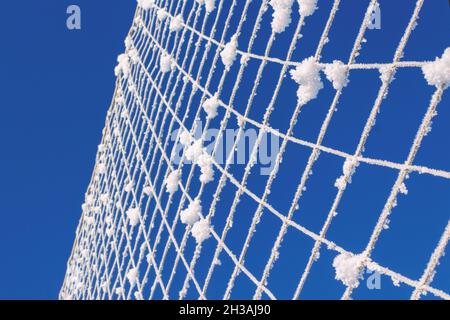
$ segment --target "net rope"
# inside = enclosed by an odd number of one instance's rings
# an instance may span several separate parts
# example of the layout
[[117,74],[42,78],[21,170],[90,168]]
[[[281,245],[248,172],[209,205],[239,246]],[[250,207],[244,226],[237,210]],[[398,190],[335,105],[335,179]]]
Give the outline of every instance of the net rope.
[[[288,71],[301,63],[291,60],[308,17],[303,15],[295,22],[295,30],[284,60],[271,56],[277,33],[272,30],[262,56],[252,51],[264,17],[270,13],[270,1],[261,0],[246,50],[240,41],[237,49],[236,74],[228,68],[222,68],[217,85],[213,85],[216,68],[231,36],[230,25],[239,36],[253,1],[247,0],[238,11],[236,0],[225,6],[226,0],[217,0],[213,11],[206,13],[204,1],[177,1],[155,0],[149,10],[138,6],[127,39],[128,70],[118,74],[114,96],[107,117],[93,172],[60,295],[60,299],[181,299],[188,298],[209,299],[208,290],[220,264],[220,257],[226,254],[233,266],[222,296],[213,298],[231,299],[237,278],[244,277],[254,285],[253,294],[247,297],[256,299],[299,298],[322,248],[341,254],[356,255],[326,237],[346,188],[338,188],[333,203],[319,232],[314,232],[293,220],[314,165],[322,152],[346,160],[394,170],[397,176],[364,251],[359,269],[370,268],[412,288],[411,299],[418,299],[427,292],[439,298],[450,299],[449,294],[432,286],[432,280],[450,237],[450,222],[446,227],[419,280],[414,280],[374,261],[371,256],[407,176],[414,172],[446,180],[450,179],[450,171],[415,165],[414,160],[431,123],[444,91],[444,86],[437,86],[405,160],[401,163],[362,156],[365,146],[397,69],[404,68],[420,68],[429,61],[401,61],[405,47],[416,25],[424,0],[418,0],[391,62],[365,64],[356,62],[376,0],[369,1],[350,55],[345,63],[348,70],[389,69],[388,78],[382,82],[353,154],[328,147],[322,144],[344,89],[336,90],[316,140],[307,141],[294,136],[294,128],[304,104],[297,102],[288,126],[284,131],[271,127],[270,120],[283,84],[288,80]],[[174,161],[177,151],[172,134],[177,129],[175,141],[179,142],[181,133],[187,131],[193,137],[204,112],[201,106],[210,98],[217,98],[218,107],[224,111],[218,132],[218,141],[232,121],[240,123],[232,151],[236,149],[247,125],[254,126],[259,131],[241,178],[236,177],[230,169],[234,155],[231,151],[222,165],[214,157],[220,146],[215,142],[211,159],[218,183],[213,193],[206,192],[204,181],[196,189],[197,165],[189,165],[184,149],[179,162]],[[277,297],[270,285],[271,272],[279,256],[279,250],[288,230],[294,230],[314,241],[305,269],[290,277],[298,284],[291,297]],[[309,156],[288,211],[284,213],[268,200],[286,149],[291,145],[307,148]],[[262,276],[258,276],[246,265],[245,260],[256,230],[263,213],[274,216],[281,224],[267,261],[262,261],[264,266]],[[181,223],[182,211],[196,200],[206,198],[212,203],[199,214],[202,220],[207,221],[211,239],[215,247],[204,278],[198,278],[196,271],[204,250],[204,243],[192,240],[192,226]],[[261,196],[250,189],[248,181],[254,167],[258,150],[265,132],[280,138],[281,145]],[[251,119],[250,114],[265,71],[269,65],[279,65],[280,71],[275,77],[276,87],[261,121]],[[256,204],[249,228],[237,250],[227,237],[237,217],[238,205],[244,196]],[[258,65],[244,111],[240,112],[236,106],[236,98],[248,63],[244,59]],[[334,0],[314,55],[314,62],[323,68],[329,64],[319,61],[341,4],[341,0]],[[235,187],[230,207],[221,206],[221,196],[227,182]],[[175,171],[181,178],[177,184],[178,191],[170,194],[165,191],[169,177]],[[227,102],[221,95],[226,83],[234,83]],[[161,60],[166,54],[171,57],[169,71],[162,71]],[[206,118],[199,141],[204,141],[212,119]],[[347,286],[341,297],[348,300],[357,286]],[[218,231],[214,226],[215,219],[223,219],[224,227]],[[348,169],[343,176],[344,181],[351,179],[352,172]],[[183,19],[177,29],[176,23],[180,15]],[[206,69],[208,59],[212,59],[210,70]],[[187,248],[193,244],[193,252],[188,255]]]

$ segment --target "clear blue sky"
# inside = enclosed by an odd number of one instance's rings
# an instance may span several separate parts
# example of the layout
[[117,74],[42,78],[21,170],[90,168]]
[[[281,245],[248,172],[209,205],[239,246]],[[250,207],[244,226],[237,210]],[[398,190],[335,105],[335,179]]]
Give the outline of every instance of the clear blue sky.
[[[3,49],[0,54],[2,101],[0,121],[0,144],[2,148],[0,159],[0,298],[55,299],[60,289],[79,217],[85,191],[90,178],[105,116],[113,91],[116,56],[123,51],[123,40],[128,31],[135,8],[135,1],[118,0],[32,1],[4,2],[0,15]],[[401,198],[391,218],[391,228],[383,232],[374,254],[375,261],[414,279],[418,279],[450,216],[450,182],[442,178],[413,174],[408,182],[409,195]],[[403,69],[398,72],[367,145],[364,156],[403,162],[433,91],[425,82],[419,69]],[[394,170],[361,164],[338,210],[339,214],[329,231],[329,238],[349,250],[359,253],[364,247],[396,177]],[[324,142],[326,146],[353,153],[379,85],[378,71],[354,71]],[[323,153],[316,165],[295,221],[318,233],[337,191],[333,185],[341,170],[343,160]],[[404,60],[431,60],[450,45],[448,27],[450,9],[446,0],[427,0],[418,25],[406,47]],[[370,31],[357,62],[390,62],[396,47],[414,7],[414,0],[382,1],[382,29]],[[290,298],[313,244],[311,240],[290,229],[285,239],[280,257],[269,279],[270,286],[278,296]],[[367,1],[343,0],[330,35],[331,42],[323,49],[322,61],[347,60]],[[448,123],[450,118],[448,89],[438,109],[439,114],[417,157],[417,164],[449,171]],[[296,147],[289,150],[268,201],[281,211],[286,212],[310,149]],[[339,298],[344,287],[335,281],[331,263],[336,253],[324,249],[320,259],[313,268],[302,298]],[[279,220],[265,212],[246,260],[247,268],[259,274],[278,231]],[[301,115],[294,135],[307,140],[314,140],[334,92],[327,81],[319,99],[310,103]],[[299,61],[313,54],[332,2],[321,0],[321,9],[307,23],[302,41],[293,57]],[[271,118],[273,128],[286,128],[295,100],[295,84],[288,82]],[[355,294],[355,298],[408,298],[412,290],[404,284],[398,289],[383,276],[381,291],[368,291],[362,286]],[[78,4],[82,11],[82,31],[70,31],[65,28],[66,9],[69,4]],[[230,233],[230,246],[237,254],[252,216],[241,215],[242,220]],[[438,269],[434,285],[450,293],[450,254],[446,255]],[[223,293],[231,263],[223,258],[223,266],[210,287],[212,295]],[[294,27],[292,23],[287,31],[279,37],[271,55],[282,58]],[[236,299],[251,295],[254,289],[244,277],[239,277],[234,290]],[[270,28],[270,16],[266,14],[262,31],[255,44],[256,53],[262,54]],[[257,194],[261,194],[266,178],[253,175],[248,183]],[[271,90],[259,93],[254,104],[267,105]],[[231,188],[222,195],[224,205],[229,205],[235,190]],[[260,120],[265,108],[253,108],[250,118]],[[253,210],[257,207],[245,197],[240,210]],[[252,83],[250,77],[244,83],[243,91],[251,90]],[[214,241],[209,240],[203,251],[213,250]],[[206,268],[200,263],[198,271],[201,278]],[[238,98],[236,105],[245,106],[245,98]],[[233,169],[237,176],[242,175],[243,167]],[[249,35],[244,31],[241,40],[244,44]],[[268,72],[277,72],[276,67],[268,67]],[[232,83],[225,87],[224,92],[230,92]],[[268,77],[267,89],[273,84]],[[224,227],[218,220],[214,226]],[[186,252],[192,251],[192,242]]]

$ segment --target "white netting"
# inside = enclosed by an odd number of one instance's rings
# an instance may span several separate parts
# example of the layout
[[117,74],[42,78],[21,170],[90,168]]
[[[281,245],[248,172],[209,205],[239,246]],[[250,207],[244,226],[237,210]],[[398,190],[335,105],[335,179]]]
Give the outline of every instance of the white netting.
[[[406,44],[414,28],[424,1],[418,0],[390,63],[376,64],[356,63],[377,0],[368,1],[365,15],[360,17],[360,28],[347,62],[321,63],[321,55],[341,3],[335,0],[330,9],[313,56],[302,62],[292,60],[294,50],[301,41],[302,28],[316,12],[316,1],[188,0],[184,1],[140,0],[126,43],[126,52],[118,58],[116,91],[107,117],[92,179],[87,191],[81,219],[60,296],[64,299],[135,299],[232,298],[237,279],[245,279],[246,294],[238,293],[241,298],[299,298],[322,248],[339,255],[334,264],[337,279],[347,286],[342,298],[349,298],[358,285],[361,272],[367,267],[411,288],[411,298],[417,299],[427,292],[448,300],[449,294],[433,287],[431,283],[450,236],[450,223],[446,228],[419,280],[415,280],[379,264],[370,257],[400,193],[407,193],[405,181],[410,173],[419,173],[439,179],[450,180],[450,172],[414,165],[414,160],[448,83],[433,72],[436,88],[405,161],[401,163],[365,157],[362,152],[397,69],[423,67],[427,62],[401,61]],[[328,239],[327,233],[335,217],[342,198],[360,163],[396,171],[397,176],[363,252],[351,252]],[[321,145],[352,70],[367,70],[380,69],[382,81],[354,154]],[[313,169],[322,152],[345,161],[342,172],[337,172],[334,200],[318,233],[293,220]],[[271,273],[278,260],[283,240],[290,229],[312,240],[312,248],[298,248],[296,254],[307,255],[306,265],[296,273],[285,275],[285,280],[296,284],[293,292],[279,296],[271,288]],[[332,84],[336,91],[314,142],[295,137],[294,129],[303,106],[320,94],[322,88],[321,71]],[[304,148],[308,153],[306,166],[299,176],[297,170],[288,183],[295,184],[295,191],[288,210],[277,209],[278,204],[269,196],[289,146]],[[280,139],[280,147],[261,193],[255,190],[249,182],[256,165],[258,148],[267,133]],[[277,218],[276,237],[267,239],[271,249],[268,256],[260,255],[260,269],[257,273],[245,264],[251,244],[263,214]],[[215,126],[220,137],[229,126],[237,124],[236,143],[221,164],[202,147],[209,128]],[[289,101],[295,105],[288,124],[277,130],[270,123],[283,83],[297,83],[298,99]],[[233,154],[247,126],[255,127],[259,133],[241,173],[232,169]],[[261,120],[251,116],[258,90],[264,90],[263,77],[272,77],[276,83],[270,98],[266,103]],[[296,25],[283,60],[270,55],[277,35],[283,33],[290,24]],[[264,54],[253,53],[253,47],[264,19],[271,22],[271,33],[265,41]],[[251,64],[253,68],[250,89],[238,109],[236,101],[244,76]],[[245,233],[237,238],[226,237],[245,214],[250,217]],[[199,119],[206,119],[199,135],[195,135]],[[239,205],[244,199],[253,205],[239,211]],[[229,265],[227,274],[218,271],[227,260]],[[221,293],[212,282],[217,278],[223,285]],[[242,39],[243,27],[252,36]],[[231,196],[224,196],[226,187],[232,188]],[[212,154],[218,152],[218,143],[213,145]],[[272,66],[277,67],[268,74],[263,72]],[[245,24],[250,9],[253,17]],[[174,161],[181,149],[181,159]]]

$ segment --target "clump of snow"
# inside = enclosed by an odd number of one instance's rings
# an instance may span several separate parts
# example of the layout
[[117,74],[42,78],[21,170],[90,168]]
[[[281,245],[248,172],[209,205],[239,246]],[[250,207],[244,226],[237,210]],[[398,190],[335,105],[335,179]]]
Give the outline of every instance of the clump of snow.
[[300,15],[305,17],[309,16],[313,14],[317,8],[317,1],[319,0],[297,0],[299,5],[299,11]]
[[200,182],[207,183],[213,181],[214,175],[213,165],[213,161],[210,155],[206,151],[203,147],[201,140],[197,140],[190,145],[189,145],[185,153],[186,159],[199,166],[201,171]]
[[89,225],[93,225],[95,222],[95,218],[91,216],[88,216],[84,218],[84,219],[88,226]]
[[405,184],[406,183],[402,183],[399,188],[399,192],[405,195],[407,195],[408,194],[408,190]]
[[273,32],[278,33],[284,32],[291,22],[292,5],[294,0],[271,0],[270,5],[274,11],[272,15],[272,20],[271,25]]
[[184,146],[190,145],[192,141],[192,138],[188,130],[183,130],[179,137],[179,142]]
[[108,227],[106,230],[106,234],[108,237],[112,237],[114,233],[114,227],[112,226]]
[[238,41],[237,40],[237,34],[236,34],[234,35],[233,35],[229,43],[227,43],[221,53],[220,52],[221,59],[224,65],[226,70],[229,70],[231,66],[234,62],[236,58],[237,52]]
[[171,172],[166,179],[166,192],[170,194],[174,194],[178,189],[179,178],[179,174],[177,170],[175,170]]
[[380,76],[380,78],[383,83],[388,82],[388,83],[392,82],[393,78],[394,71],[394,67],[391,65],[387,65],[379,68]]
[[314,57],[309,57],[304,60],[294,69],[290,71],[292,79],[298,83],[299,87],[297,91],[298,103],[302,104],[302,105],[307,103],[311,100],[317,98],[318,92],[323,88],[323,84],[321,80],[320,73],[321,68],[315,61]]
[[126,215],[129,221],[129,223],[131,226],[135,226],[138,224],[140,215],[140,209],[137,207],[133,208],[131,208],[126,211]]
[[205,183],[205,184],[214,180],[214,171],[212,165],[212,159],[210,155],[205,152],[198,159],[197,163],[199,166],[201,171],[200,182]]
[[197,163],[198,159],[204,152],[203,146],[201,140],[196,140],[193,144],[188,147],[185,154],[186,158],[188,161],[192,161],[193,163]]
[[160,69],[162,73],[166,73],[166,72],[170,71],[173,65],[171,54],[165,53],[161,55],[160,60]]
[[249,58],[250,60],[249,54],[244,54],[241,56],[240,63],[245,66],[248,64]]
[[208,14],[212,12],[215,8],[215,0],[196,0],[200,5],[204,5],[205,7],[205,9]]
[[189,204],[187,208],[181,211],[180,216],[181,222],[188,225],[192,225],[197,222],[200,218],[200,216],[202,209],[200,202],[200,200],[196,199]]
[[181,30],[182,27],[184,22],[181,13],[174,18],[172,20],[169,27],[170,31],[174,31],[176,32],[180,30]]
[[349,158],[345,160],[343,167],[343,175],[340,176],[335,182],[335,187],[339,189],[340,190],[345,190],[347,183],[351,184],[352,180],[352,177],[355,172],[356,168],[359,164],[357,160]]
[[98,147],[98,152],[102,153],[105,152],[107,147],[103,144],[99,144]]
[[209,119],[212,119],[216,117],[218,113],[217,114],[217,109],[219,105],[219,103],[218,99],[214,96],[210,98],[205,100],[203,104],[203,108],[205,111]]
[[133,41],[130,36],[127,36],[124,41],[125,46],[126,50],[128,50],[132,47]]
[[137,0],[138,5],[144,10],[148,10],[152,8],[154,4],[154,0]]
[[123,288],[121,287],[119,287],[115,289],[115,293],[118,295],[122,295],[124,292]]
[[132,64],[135,64],[139,62],[139,54],[136,48],[133,48],[128,51],[128,55]]
[[118,76],[122,73],[125,79],[126,78],[127,78],[129,74],[130,70],[130,64],[129,57],[127,54],[123,53],[124,54],[120,54],[117,59],[118,64],[117,65],[115,68],[115,75]]
[[430,62],[426,64],[422,67],[422,71],[426,80],[429,85],[438,86],[444,86],[444,88],[450,87],[450,46],[444,52],[441,58],[436,58],[434,62]]
[[335,269],[336,274],[335,278],[343,282],[346,286],[354,288],[359,285],[359,280],[362,279],[363,267],[363,263],[364,257],[361,255],[353,255],[349,253],[340,253],[333,261],[333,266]]
[[200,219],[202,220],[196,222],[193,226],[191,230],[192,235],[195,239],[198,245],[204,241],[210,237],[210,224],[208,220],[206,219]]
[[128,193],[131,191],[134,185],[133,181],[131,181],[127,183],[124,187],[124,191]]
[[205,9],[207,13],[211,13],[215,8],[215,0],[204,0],[205,5]]
[[148,186],[144,186],[143,191],[143,193],[149,197],[152,197],[153,193],[153,191],[152,187],[147,185]]
[[97,168],[98,172],[98,173],[102,175],[106,173],[107,168],[105,163],[99,163]]
[[343,62],[336,60],[331,64],[329,64],[325,67],[324,71],[326,76],[329,81],[331,81],[335,90],[341,90],[345,87],[346,87],[349,81],[348,78],[348,68]]
[[100,201],[104,204],[108,204],[110,200],[109,198],[109,194],[107,193],[103,193],[100,197]]
[[131,268],[127,273],[126,276],[131,285],[134,285],[136,282],[138,278],[139,274],[138,268],[136,266],[135,268]]
[[167,12],[164,8],[160,8],[159,10],[158,8],[157,14],[157,18],[159,21],[163,21],[167,16]]
[[120,118],[127,119],[129,118],[129,114],[128,109],[123,109],[120,116],[122,117]]

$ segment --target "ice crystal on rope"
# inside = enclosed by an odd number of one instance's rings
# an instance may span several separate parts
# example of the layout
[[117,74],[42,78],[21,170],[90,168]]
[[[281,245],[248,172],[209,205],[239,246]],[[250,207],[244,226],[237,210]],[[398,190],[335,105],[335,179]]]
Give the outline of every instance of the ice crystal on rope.
[[346,87],[349,81],[348,78],[348,68],[343,62],[336,60],[331,64],[329,64],[325,66],[324,72],[328,80],[331,81],[335,90],[341,90],[345,87]]
[[354,159],[346,159],[343,165],[343,175],[342,175],[337,179],[335,183],[335,187],[343,191],[346,187],[347,183],[351,184],[352,180],[352,177],[356,169],[356,167],[360,164]]
[[362,277],[363,268],[363,262],[364,260],[362,255],[353,255],[349,253],[340,253],[333,261],[333,266],[335,269],[336,276],[335,277],[336,279],[341,281],[347,286],[352,287],[356,287],[359,285],[359,281]]
[[211,13],[215,8],[215,0],[196,0],[200,5],[204,5],[207,13]]
[[293,80],[299,84],[297,92],[298,103],[303,105],[316,98],[317,98],[318,92],[323,88],[323,84],[321,80],[320,74],[321,68],[315,61],[314,57],[311,57],[304,60],[294,69],[290,71],[291,76]]
[[219,105],[219,103],[218,99],[214,96],[210,98],[205,100],[205,101],[203,104],[203,108],[205,111],[209,119],[212,119],[216,117],[218,113],[217,114],[217,109]]
[[438,86],[444,86],[446,89],[450,84],[450,46],[444,52],[441,58],[436,58],[435,61],[425,64],[422,68],[423,73],[425,78],[429,85]]
[[140,216],[140,209],[137,207],[133,207],[135,208],[131,208],[126,211],[126,215],[131,226],[135,226],[138,224]]
[[273,9],[272,20],[271,25],[273,32],[278,33],[284,32],[291,22],[292,7],[294,0],[270,0],[270,4]]
[[138,268],[132,268],[127,272],[126,276],[131,285],[134,285],[136,282],[138,278],[139,274]]
[[213,167],[213,160],[211,157],[203,147],[201,140],[195,140],[192,144],[188,145],[185,155],[187,160],[199,166],[201,171],[200,181],[203,183],[207,183],[213,181],[214,172]]
[[226,44],[223,50],[220,54],[223,63],[226,69],[228,70],[234,62],[236,58],[237,55],[238,37],[236,33],[235,35],[233,35],[229,43]]
[[125,78],[128,77],[130,70],[130,64],[129,57],[127,54],[123,53],[124,54],[120,54],[117,59],[118,64],[117,65],[115,68],[115,75],[118,76],[122,73]]
[[210,237],[210,224],[208,220],[206,219],[201,219],[194,224],[191,230],[192,235],[195,239],[197,243],[201,243]]
[[297,0],[299,5],[299,14],[302,16],[309,16],[313,14],[317,8],[317,4],[318,0]]
[[172,20],[169,27],[170,31],[176,32],[182,29],[184,21],[183,22],[183,18],[181,14],[178,15],[172,19]]
[[173,65],[173,61],[171,55],[167,54],[169,53],[165,53],[161,55],[160,60],[160,69],[162,73],[166,73],[172,69]]
[[144,10],[148,10],[154,6],[154,0],[137,0],[138,5]]
[[179,174],[177,170],[173,170],[168,176],[166,180],[166,191],[170,194],[171,194],[175,193],[178,189],[179,178]]
[[202,208],[200,202],[201,201],[197,199],[189,203],[187,208],[181,211],[180,216],[181,222],[188,225],[192,225],[199,220],[201,216]]
[[158,8],[157,14],[157,18],[159,21],[163,21],[167,16],[168,15],[166,10],[164,8],[160,8],[159,10]]

